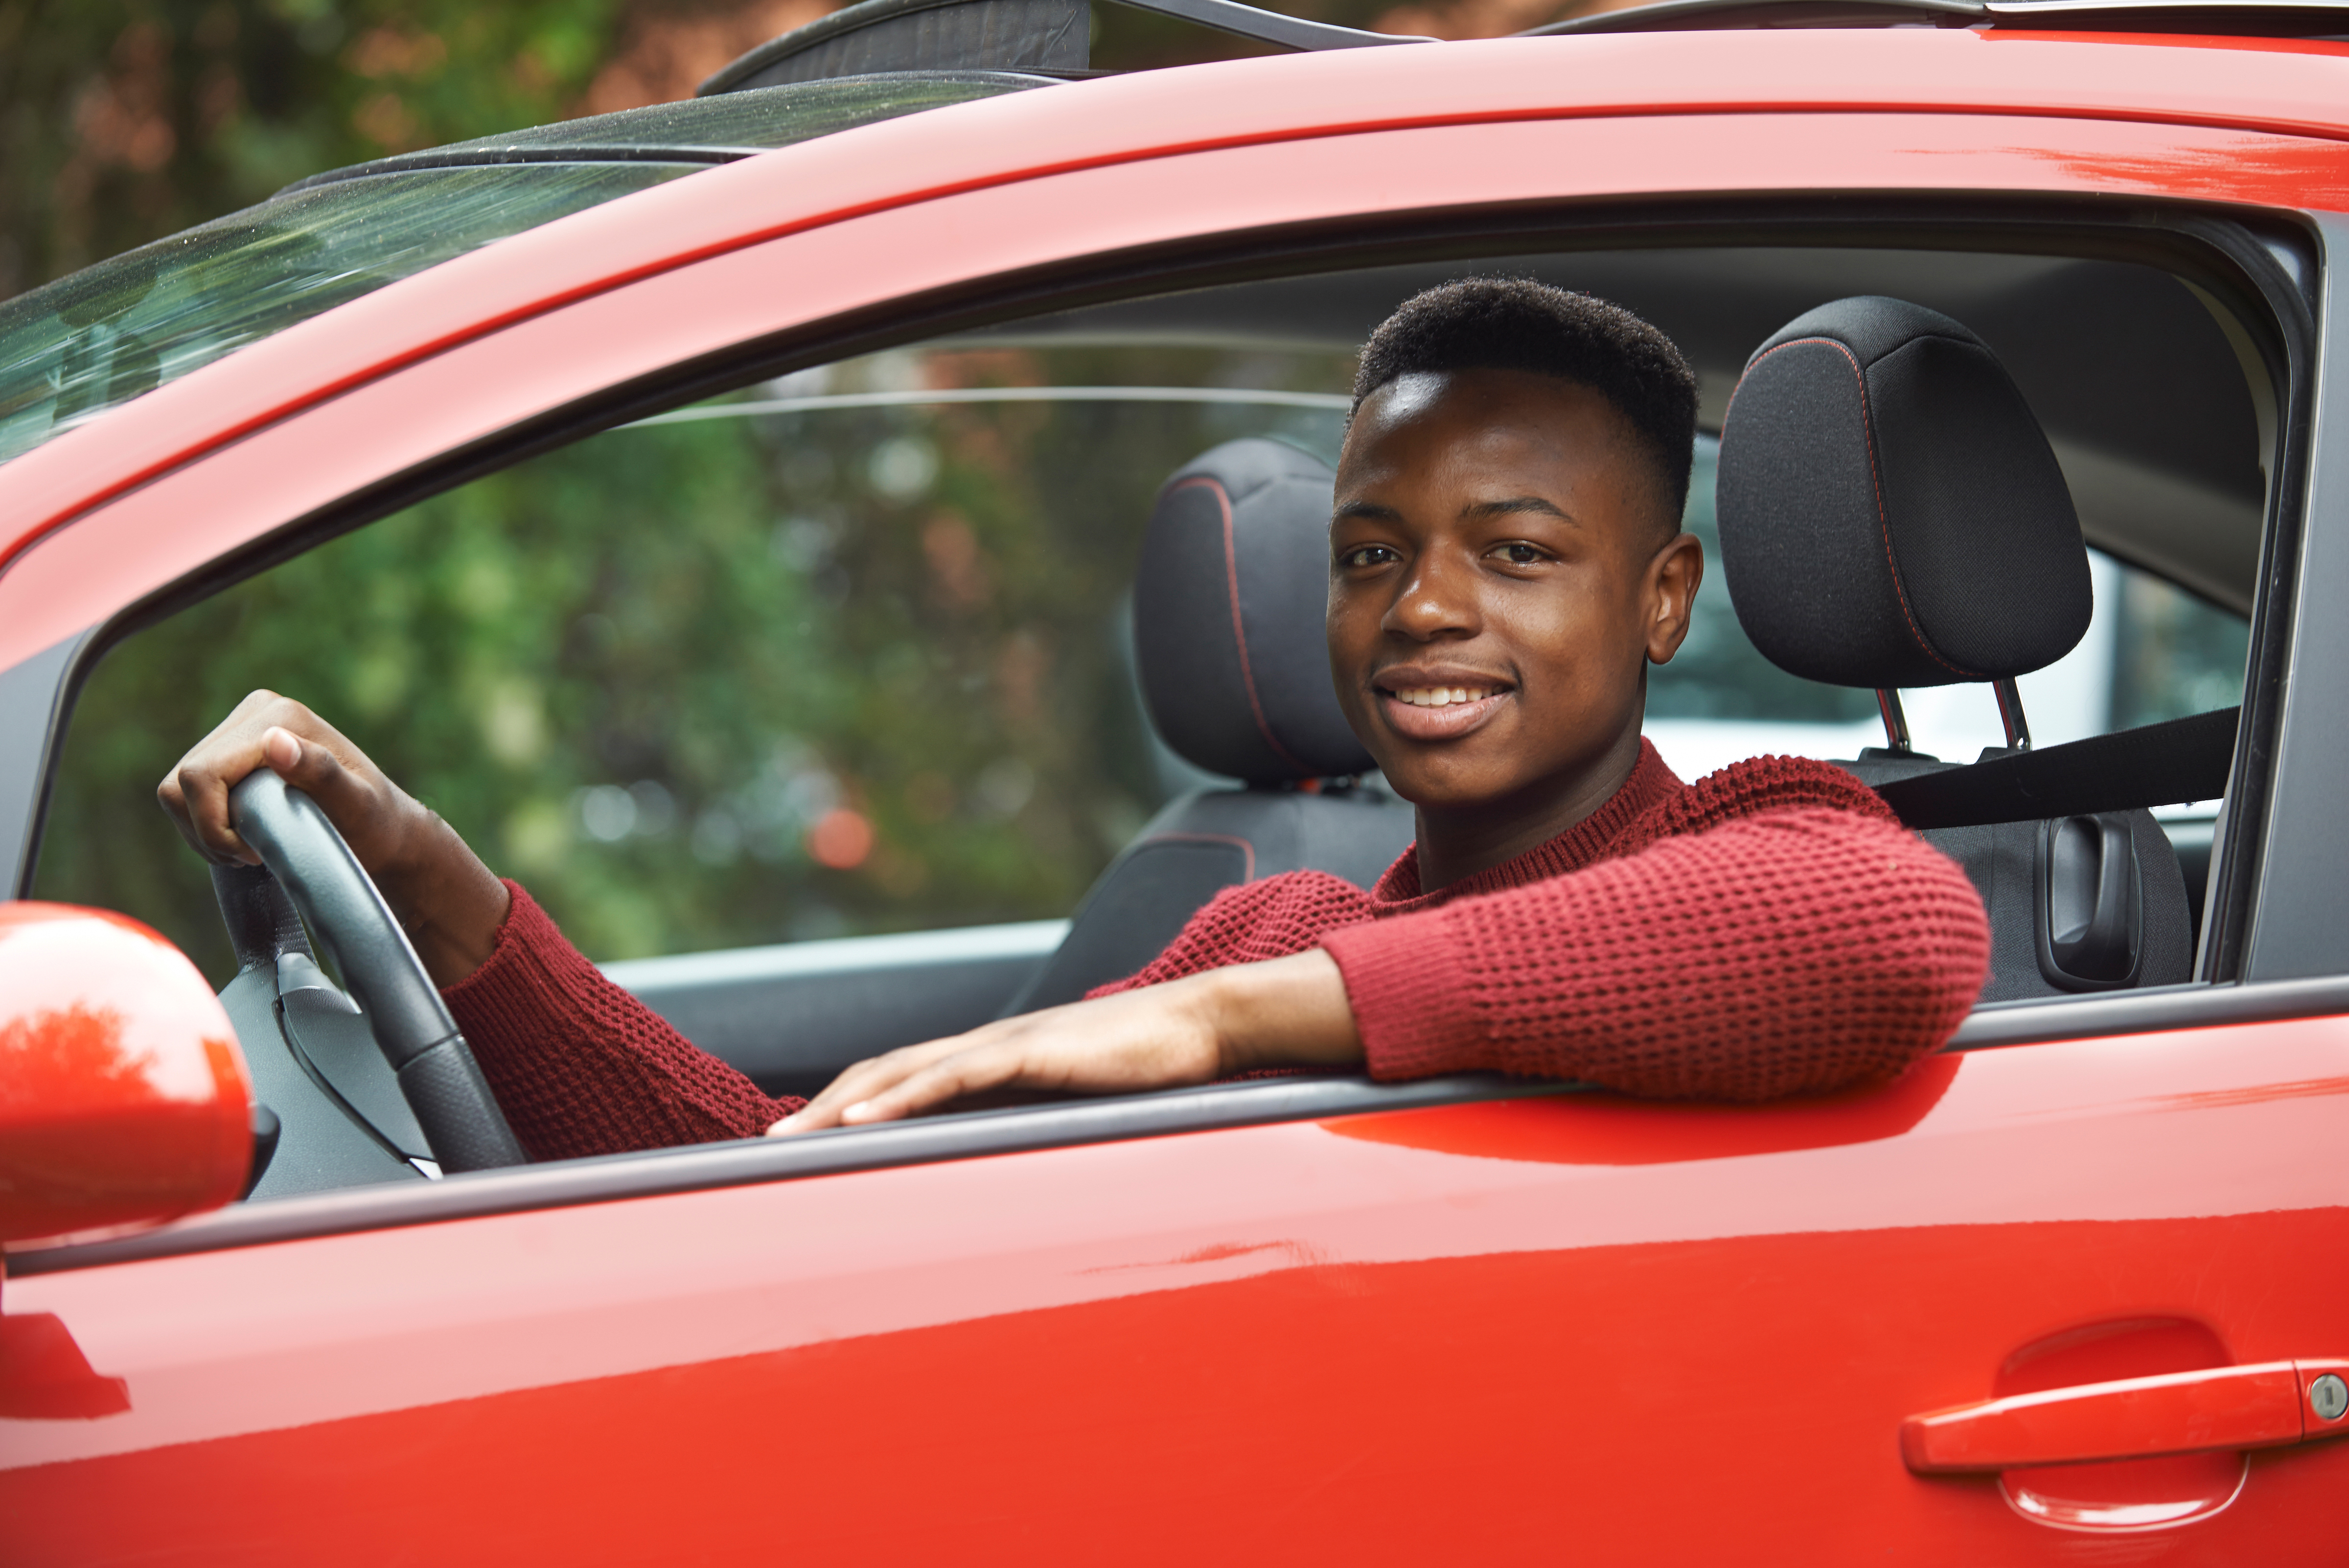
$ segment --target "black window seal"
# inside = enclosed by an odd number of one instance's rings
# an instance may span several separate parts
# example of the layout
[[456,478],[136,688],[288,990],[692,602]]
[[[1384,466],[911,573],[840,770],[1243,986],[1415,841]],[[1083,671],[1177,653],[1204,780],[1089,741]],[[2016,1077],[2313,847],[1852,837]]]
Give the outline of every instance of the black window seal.
[[412,1182],[405,1181],[232,1206],[153,1231],[117,1240],[6,1252],[8,1278],[340,1234],[1139,1138],[1580,1092],[1582,1085],[1462,1075],[1384,1085],[1358,1075],[1275,1079],[1114,1097],[963,1113],[886,1125],[554,1162]]

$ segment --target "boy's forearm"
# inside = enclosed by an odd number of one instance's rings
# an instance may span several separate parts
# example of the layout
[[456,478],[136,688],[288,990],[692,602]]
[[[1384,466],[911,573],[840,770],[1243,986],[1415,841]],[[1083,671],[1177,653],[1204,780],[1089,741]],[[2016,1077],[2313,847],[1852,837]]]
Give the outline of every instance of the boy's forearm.
[[1284,958],[1227,967],[1196,977],[1196,981],[1213,988],[1215,1016],[1226,1069],[1233,1074],[1278,1066],[1340,1066],[1361,1063],[1364,1054],[1343,980],[1330,955],[1318,948]]
[[417,847],[395,869],[387,866],[378,878],[388,903],[402,924],[434,984],[445,990],[467,978],[490,959],[512,903],[506,888],[445,821],[433,813],[419,829]]

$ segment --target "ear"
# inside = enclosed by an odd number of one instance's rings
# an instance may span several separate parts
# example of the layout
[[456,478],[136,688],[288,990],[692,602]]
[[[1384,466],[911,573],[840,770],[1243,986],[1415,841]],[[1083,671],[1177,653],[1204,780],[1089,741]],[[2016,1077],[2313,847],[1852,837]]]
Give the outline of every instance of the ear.
[[1673,658],[1688,633],[1693,600],[1703,574],[1703,549],[1697,536],[1683,531],[1661,546],[1649,561],[1643,584],[1642,612],[1647,623],[1646,651],[1650,663],[1666,664]]

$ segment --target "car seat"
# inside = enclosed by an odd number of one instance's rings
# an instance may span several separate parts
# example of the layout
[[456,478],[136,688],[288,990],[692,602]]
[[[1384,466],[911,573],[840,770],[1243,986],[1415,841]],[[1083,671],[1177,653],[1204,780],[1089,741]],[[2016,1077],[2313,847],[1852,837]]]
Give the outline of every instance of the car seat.
[[1332,472],[1308,453],[1278,441],[1250,438],[1221,444],[1174,472],[1159,493],[1142,544],[1133,592],[1133,650],[1145,708],[1158,736],[1185,761],[1241,785],[1191,791],[1165,806],[1093,884],[1058,950],[1005,1009],[1005,1016],[1078,1000],[1091,988],[1134,973],[1154,959],[1195,911],[1225,888],[1289,870],[1319,869],[1368,888],[1413,840],[1413,811],[1382,789],[1355,782],[1374,764],[1346,722],[1331,686],[1324,629]]
[[[1804,679],[1877,690],[1889,742],[1842,764],[1874,787],[1954,766],[1910,749],[1896,689],[1966,682],[1988,684],[2005,722],[2008,747],[1984,752],[1985,761],[2027,752],[2030,739],[2014,679],[2060,659],[2085,632],[2094,606],[2085,550],[2066,483],[2039,422],[1991,349],[1959,322],[1906,301],[1868,296],[1835,301],[1795,318],[1765,341],[1749,359],[1723,419],[1716,505],[1724,576],[1740,625],[1770,661]],[[1994,952],[1983,1002],[2178,982],[2191,977],[2191,920],[2177,854],[2148,812],[2093,809],[2048,820],[1984,822],[1922,834],[1964,867],[1989,909]]]

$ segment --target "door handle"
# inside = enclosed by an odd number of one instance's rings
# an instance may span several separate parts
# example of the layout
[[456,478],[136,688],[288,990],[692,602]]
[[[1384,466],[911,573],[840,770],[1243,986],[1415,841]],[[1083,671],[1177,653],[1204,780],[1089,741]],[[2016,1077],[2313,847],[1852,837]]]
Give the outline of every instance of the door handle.
[[2302,1359],[2220,1367],[2076,1386],[2020,1395],[1913,1416],[1901,1423],[1902,1457],[1910,1469],[1920,1473],[1981,1472],[2073,1462],[2121,1460],[2207,1450],[2276,1447],[2349,1433],[2349,1359]]

